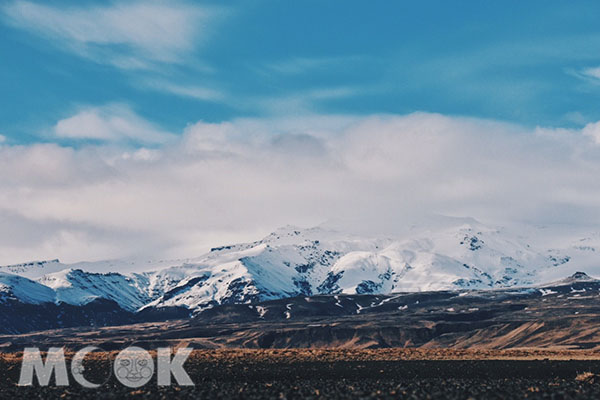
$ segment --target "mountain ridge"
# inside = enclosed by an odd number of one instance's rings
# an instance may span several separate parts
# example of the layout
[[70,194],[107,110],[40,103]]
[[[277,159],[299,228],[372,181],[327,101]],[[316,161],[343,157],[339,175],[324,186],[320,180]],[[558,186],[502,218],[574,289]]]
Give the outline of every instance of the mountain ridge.
[[[150,308],[182,307],[194,312],[222,304],[251,303],[288,297],[336,294],[386,294],[398,292],[469,289],[488,289],[540,285],[580,270],[597,271],[586,268],[596,263],[596,233],[582,238],[574,238],[562,248],[542,248],[532,245],[522,235],[509,233],[503,228],[484,225],[471,218],[445,219],[437,225],[430,220],[423,227],[411,226],[403,237],[367,237],[342,232],[322,226],[305,229],[289,225],[278,229],[258,241],[214,247],[207,253],[195,259],[146,261],[118,260],[67,265],[55,260],[26,263],[0,267],[5,282],[0,281],[0,292],[9,293],[19,301],[33,301],[26,296],[14,295],[24,291],[15,286],[26,285],[37,288],[40,298],[81,306],[97,299],[113,300],[123,309],[133,312]],[[8,279],[8,275],[19,276],[22,280]],[[121,272],[128,269],[139,272]]]

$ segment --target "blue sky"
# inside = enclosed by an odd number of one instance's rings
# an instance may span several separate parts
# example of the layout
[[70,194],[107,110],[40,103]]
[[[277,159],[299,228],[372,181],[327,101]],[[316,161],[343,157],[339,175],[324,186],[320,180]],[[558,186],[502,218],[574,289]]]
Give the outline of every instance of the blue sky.
[[[54,124],[84,108],[119,104],[163,130],[176,133],[197,120],[216,122],[245,117],[333,114],[367,115],[377,113],[403,114],[420,111],[494,119],[529,125],[576,127],[600,119],[597,101],[600,91],[600,60],[600,31],[595,17],[600,11],[598,2],[507,1],[499,2],[463,1],[459,2],[435,1],[402,2],[345,0],[288,2],[266,1],[223,2],[149,2],[146,12],[134,9],[144,3],[128,2],[43,2],[3,1],[0,22],[0,132],[11,143],[50,141],[76,145],[82,143],[50,134]],[[150,22],[132,30],[125,29],[145,17],[151,22],[162,6],[171,9],[176,15],[158,28]],[[139,38],[163,28],[164,44]],[[114,13],[103,19],[99,13]],[[118,12],[124,16],[115,21]]]
[[598,1],[369,1],[335,0],[207,2],[178,0],[84,1],[0,0],[0,227],[0,264],[59,258],[67,262],[125,257],[193,257],[218,244],[254,240],[283,225],[315,226],[329,220],[350,221],[378,235],[430,214],[473,218],[497,224],[567,224],[579,227],[600,224],[600,34]]

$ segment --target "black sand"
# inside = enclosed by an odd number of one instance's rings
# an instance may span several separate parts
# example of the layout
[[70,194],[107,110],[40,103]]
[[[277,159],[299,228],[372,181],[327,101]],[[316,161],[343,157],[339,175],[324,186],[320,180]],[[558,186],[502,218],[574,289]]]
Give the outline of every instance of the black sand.
[[[197,399],[277,399],[331,398],[338,399],[402,398],[413,399],[497,399],[520,398],[543,399],[600,399],[600,382],[594,374],[600,374],[600,361],[580,360],[565,361],[553,360],[450,360],[291,362],[254,362],[225,360],[209,362],[190,359],[186,364],[186,368],[196,387],[157,387],[154,380],[140,389],[133,389],[123,386],[113,376],[98,390],[84,389],[74,382],[67,388],[51,387],[19,387],[15,384],[20,366],[18,362],[3,361],[0,383],[0,398],[63,399],[95,398],[114,399],[126,397],[156,399],[192,398]],[[86,375],[90,380],[105,379],[108,361],[99,361],[88,366],[90,372]],[[586,380],[581,377],[584,372],[592,372]]]

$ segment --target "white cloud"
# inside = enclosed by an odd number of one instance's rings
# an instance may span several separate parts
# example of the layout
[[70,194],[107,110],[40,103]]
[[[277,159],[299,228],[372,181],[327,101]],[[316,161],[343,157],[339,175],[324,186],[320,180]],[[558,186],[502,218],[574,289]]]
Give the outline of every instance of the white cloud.
[[160,80],[148,80],[141,81],[142,87],[153,89],[158,91],[171,93],[183,97],[187,97],[199,100],[208,101],[223,101],[227,97],[221,91],[214,89],[193,85],[189,85],[177,84]]
[[[319,116],[291,119],[246,119],[213,124],[201,122],[187,127],[179,139],[159,148],[130,151],[115,146],[86,146],[78,150],[53,144],[0,147],[0,224],[5,232],[18,232],[5,239],[0,231],[0,264],[33,258],[60,257],[68,261],[93,258],[110,258],[135,254],[184,257],[197,255],[209,246],[237,240],[253,239],[283,224],[313,225],[329,219],[359,219],[374,230],[384,225],[401,226],[406,219],[430,213],[475,217],[483,221],[600,224],[600,146],[594,145],[589,132],[596,132],[591,124],[582,130],[532,129],[498,122],[419,113],[403,116]],[[99,128],[98,138],[107,135]]]
[[340,86],[338,87],[327,87],[319,89],[309,89],[291,93],[284,96],[277,96],[265,98],[259,98],[244,105],[239,104],[239,106],[250,107],[259,107],[261,111],[265,111],[272,114],[283,115],[306,114],[313,113],[317,103],[352,97],[360,93],[363,94],[375,92],[376,88],[361,88],[349,86]]
[[309,73],[313,73],[318,70],[324,70],[333,67],[346,67],[350,64],[355,64],[363,61],[364,59],[358,56],[342,56],[338,57],[295,57],[266,64],[266,68],[270,71],[287,75],[293,75]]
[[590,123],[585,126],[582,131],[585,135],[589,136],[594,140],[596,144],[600,144],[600,122],[596,122],[594,123]]
[[88,139],[113,142],[129,141],[139,143],[163,143],[168,141],[174,136],[161,130],[132,111],[127,105],[114,104],[101,107],[92,107],[84,108],[74,115],[65,119],[58,121],[54,128],[55,135],[62,138],[79,139]]
[[596,67],[594,68],[588,68],[581,71],[581,74],[587,77],[593,78],[596,79],[600,79],[600,67]]
[[25,1],[13,1],[2,8],[6,18],[15,26],[31,31],[51,40],[65,49],[98,62],[112,64],[118,67],[130,69],[149,68],[155,63],[176,63],[184,61],[187,54],[193,51],[206,38],[209,21],[214,21],[215,15],[213,10],[182,1],[136,1],[89,7],[79,6],[59,7]]
[[6,137],[5,136],[0,134],[0,143],[2,143],[6,141]]

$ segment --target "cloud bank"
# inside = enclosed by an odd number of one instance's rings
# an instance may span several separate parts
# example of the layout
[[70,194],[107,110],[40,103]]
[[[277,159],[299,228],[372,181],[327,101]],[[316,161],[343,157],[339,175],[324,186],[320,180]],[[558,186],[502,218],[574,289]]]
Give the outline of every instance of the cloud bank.
[[[0,263],[57,257],[69,261],[139,255],[173,257],[188,257],[200,254],[210,246],[233,241],[254,239],[283,224],[314,225],[332,219],[354,219],[372,231],[389,233],[415,216],[433,213],[474,217],[484,221],[589,224],[600,223],[600,150],[597,124],[590,124],[582,130],[531,128],[491,121],[420,113],[402,116],[384,115],[363,117],[345,116],[316,116],[293,119],[241,119],[215,124],[201,122],[188,126],[179,138],[156,148],[131,148],[119,142],[72,148],[54,144],[0,145]],[[55,133],[75,136],[80,121],[97,127],[86,135],[102,138],[109,135],[110,119],[102,117],[103,111],[87,110],[57,124]],[[146,121],[132,131],[142,134]]]

